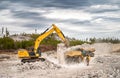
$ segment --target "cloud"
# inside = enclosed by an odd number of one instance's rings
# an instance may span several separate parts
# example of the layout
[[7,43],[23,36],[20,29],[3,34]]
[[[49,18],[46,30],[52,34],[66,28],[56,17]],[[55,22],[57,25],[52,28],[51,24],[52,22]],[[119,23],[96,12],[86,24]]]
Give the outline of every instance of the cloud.
[[106,4],[102,5],[93,5],[89,7],[92,9],[97,10],[101,9],[99,10],[103,9],[101,10],[113,9],[119,9],[119,6],[117,5],[109,5]]
[[99,13],[112,12],[116,12],[120,10],[120,5],[116,4],[92,4],[94,5],[90,5],[90,6],[83,9],[86,11],[92,13]]
[[43,14],[43,16],[50,19],[54,19],[65,20],[70,20],[68,19],[74,20],[78,20],[82,21],[87,20],[91,20],[92,19],[90,14],[80,10],[71,10],[67,9],[69,10],[63,9],[56,10],[58,9],[54,10],[51,10],[51,13],[45,14]]
[[25,31],[25,32],[29,33],[33,33],[35,28],[37,28],[39,33],[40,33],[43,31],[53,23],[55,23],[64,33],[64,34],[73,37],[71,36],[78,38],[84,38],[96,36],[97,37],[106,37],[110,33],[112,38],[114,36],[118,37],[116,36],[118,35],[114,35],[120,33],[119,28],[120,30],[120,8],[119,1],[117,0],[103,0],[105,1],[97,0],[74,0],[76,1],[70,0],[30,0],[32,1],[26,0],[9,0],[5,1],[3,0],[1,1],[0,2],[0,21],[1,19],[0,24],[3,26],[8,27],[9,30],[13,33],[20,33]]
[[92,21],[89,22],[94,23],[99,23],[97,24],[103,23],[104,19],[103,21],[103,18],[98,18]]
[[11,14],[12,15],[10,11],[11,10],[2,10],[0,13],[0,18],[1,22],[0,20],[1,23],[6,23],[13,22],[15,20],[11,18]]
[[93,14],[93,16],[98,17],[105,17],[116,18],[120,18],[120,13],[119,15],[120,11],[117,11],[113,12],[115,11],[111,12],[99,13]]

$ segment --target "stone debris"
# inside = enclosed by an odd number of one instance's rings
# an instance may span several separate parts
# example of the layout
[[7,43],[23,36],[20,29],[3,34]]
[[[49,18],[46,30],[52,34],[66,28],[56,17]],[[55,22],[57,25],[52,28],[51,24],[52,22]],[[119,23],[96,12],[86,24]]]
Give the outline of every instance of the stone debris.
[[43,62],[40,61],[38,62],[24,63],[20,63],[16,65],[15,63],[14,67],[16,67],[18,71],[22,72],[30,70],[36,70],[34,69],[41,70],[53,69],[54,70],[62,68],[61,67],[47,60]]
[[1,54],[0,57],[0,61],[4,61],[5,60],[10,59],[10,56],[5,54]]
[[[55,51],[47,52],[43,53],[43,56],[47,57],[47,60],[45,62],[37,61],[39,62],[24,63],[24,64],[19,62],[21,61],[16,57],[17,55],[12,56],[10,55],[4,55],[4,56],[8,56],[11,58],[4,61],[0,61],[0,78],[120,78],[120,54],[111,54],[110,47],[106,47],[114,44],[100,43],[95,43],[97,44],[89,45],[90,44],[79,45],[82,47],[86,47],[84,46],[91,47],[95,47],[96,51],[95,50],[96,56],[91,59],[90,64],[89,66],[77,65],[72,67],[68,66],[65,67],[51,61],[53,58],[56,59],[57,59],[56,56],[57,55]],[[0,55],[1,58],[2,56],[3,55]],[[117,49],[119,49],[120,48],[115,48]],[[73,46],[76,47],[78,46]],[[120,46],[115,46],[118,47]],[[103,48],[105,47],[106,49]],[[113,50],[116,51],[115,49]],[[73,47],[72,49],[74,49]],[[118,53],[120,53],[119,51]]]

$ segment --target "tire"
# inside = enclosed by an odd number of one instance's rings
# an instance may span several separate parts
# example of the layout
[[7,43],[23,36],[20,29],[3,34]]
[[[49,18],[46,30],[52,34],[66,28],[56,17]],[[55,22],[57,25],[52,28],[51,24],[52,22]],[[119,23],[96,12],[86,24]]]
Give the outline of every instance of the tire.
[[26,63],[26,60],[24,59],[21,60],[22,63]]
[[92,57],[94,57],[94,53],[93,54],[92,52],[88,54]]
[[40,58],[39,57],[40,61],[44,62],[45,60],[45,58]]

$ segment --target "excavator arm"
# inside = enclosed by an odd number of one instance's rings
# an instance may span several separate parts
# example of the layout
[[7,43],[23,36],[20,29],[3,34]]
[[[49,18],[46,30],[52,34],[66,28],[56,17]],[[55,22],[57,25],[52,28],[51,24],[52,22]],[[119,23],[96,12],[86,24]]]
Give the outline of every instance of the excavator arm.
[[49,29],[49,28],[42,33],[42,35],[41,35],[37,38],[35,42],[34,51],[36,54],[37,57],[38,55],[37,54],[37,50],[39,46],[39,45],[44,38],[45,38],[55,31],[57,34],[62,40],[66,45],[68,43],[64,35],[60,29],[54,24],[52,24],[52,29]]

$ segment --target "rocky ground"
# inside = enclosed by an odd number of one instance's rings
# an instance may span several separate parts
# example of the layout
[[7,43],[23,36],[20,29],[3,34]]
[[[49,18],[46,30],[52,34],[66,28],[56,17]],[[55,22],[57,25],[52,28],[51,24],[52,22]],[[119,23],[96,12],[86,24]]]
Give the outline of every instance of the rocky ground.
[[[83,63],[79,64],[69,65],[64,65],[58,64],[58,62],[56,58],[56,53],[55,51],[51,51],[49,52],[43,53],[43,55],[47,60],[44,62],[39,61],[39,62],[26,63],[24,64],[20,62],[20,59],[18,59],[16,54],[0,54],[0,78],[120,78],[120,55],[119,48],[113,52],[110,51],[109,45],[114,45],[112,44],[108,44],[104,43],[102,44],[95,44],[91,46],[96,48],[96,54],[94,58],[93,57],[91,61],[89,66],[85,66],[87,65]],[[81,46],[90,46],[86,44],[84,45]],[[118,45],[117,47],[119,47]],[[100,46],[101,45],[101,48]],[[104,49],[105,48],[107,49]],[[115,52],[116,51],[118,52]]]

